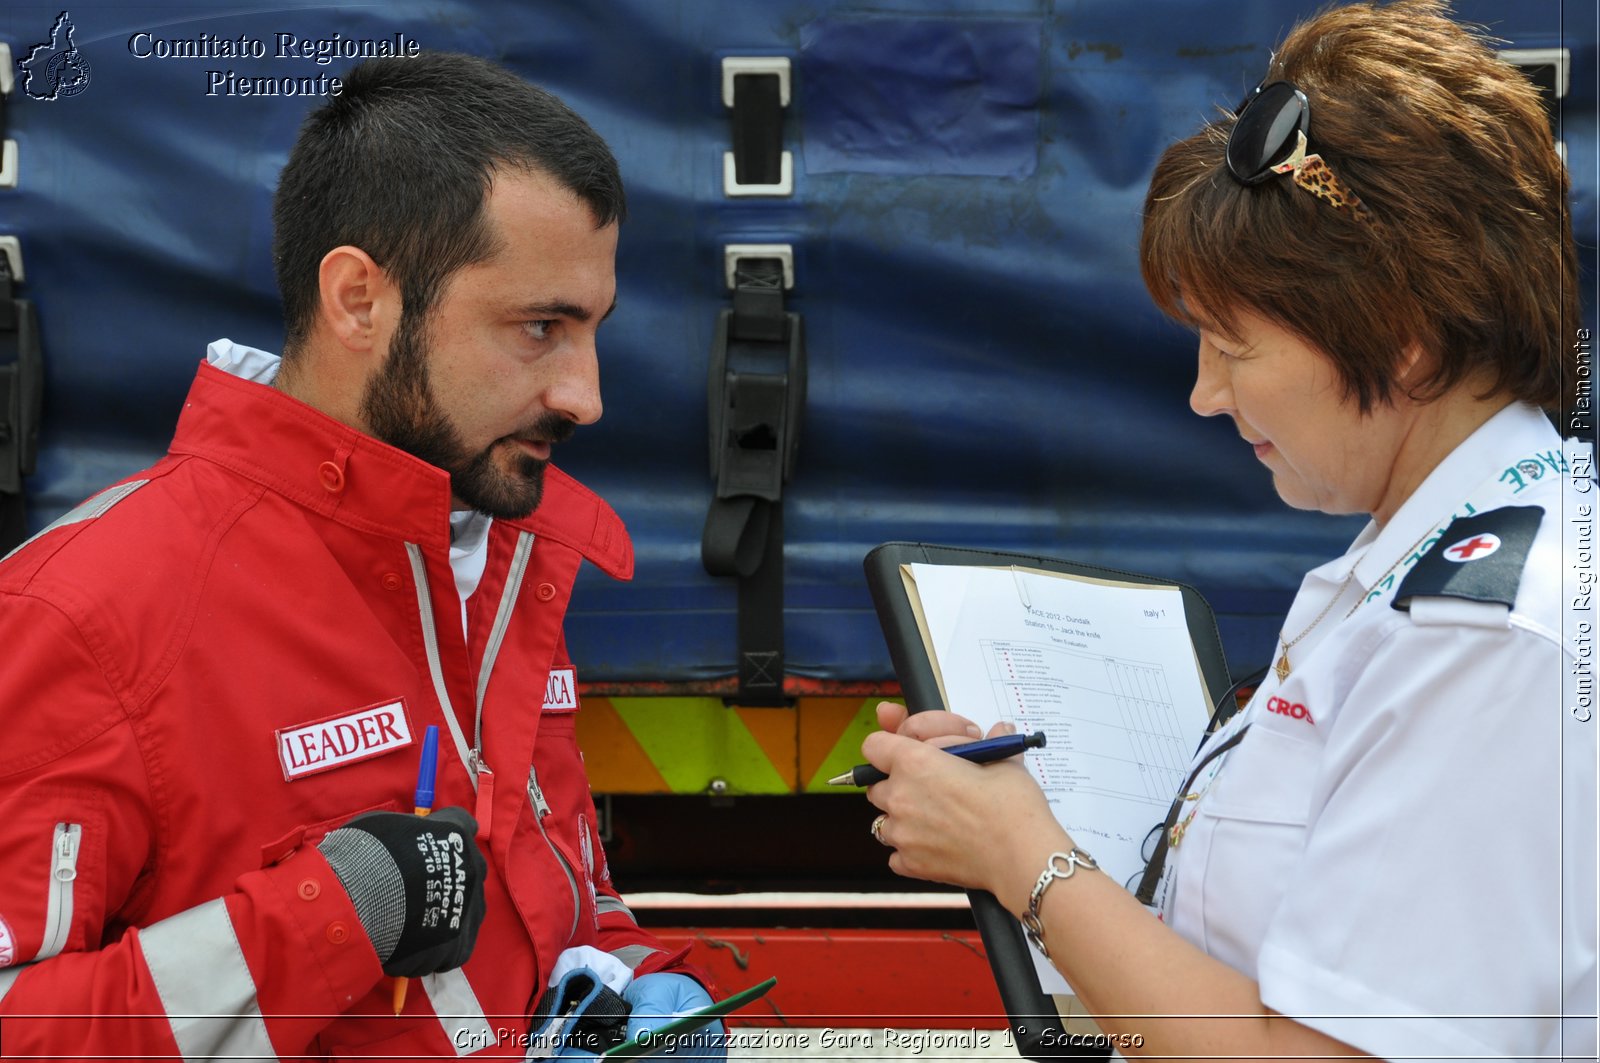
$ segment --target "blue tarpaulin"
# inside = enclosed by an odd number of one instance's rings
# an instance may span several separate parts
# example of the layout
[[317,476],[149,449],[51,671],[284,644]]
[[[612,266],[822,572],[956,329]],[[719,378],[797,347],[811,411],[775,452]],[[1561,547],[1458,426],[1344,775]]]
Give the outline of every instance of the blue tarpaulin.
[[[33,529],[162,453],[197,361],[217,336],[276,350],[283,336],[270,262],[270,196],[300,121],[349,62],[339,41],[397,40],[490,56],[558,93],[593,123],[618,154],[631,199],[618,259],[619,309],[600,334],[606,417],[560,449],[558,462],[605,495],[628,522],[638,550],[637,580],[622,586],[591,572],[574,598],[569,641],[586,679],[703,681],[733,673],[735,586],[701,568],[700,535],[713,488],[707,456],[707,361],[717,312],[728,305],[722,250],[727,243],[791,243],[796,277],[788,308],[804,315],[810,380],[797,464],[786,490],[788,670],[815,679],[878,680],[891,674],[861,573],[862,555],[883,540],[909,539],[1043,552],[1192,582],[1214,604],[1234,669],[1263,663],[1301,573],[1343,549],[1361,521],[1287,510],[1227,419],[1201,420],[1187,409],[1195,342],[1151,309],[1135,265],[1139,207],[1157,155],[1258,81],[1274,44],[1314,1],[880,0],[564,0],[327,5],[291,2],[264,8],[235,4],[6,4],[0,37],[23,60],[66,14],[82,65],[75,91],[40,100],[14,85],[5,121],[18,150],[18,185],[0,191],[0,233],[18,236],[48,360],[41,455],[27,491]],[[1596,221],[1594,6],[1463,0],[1457,10],[1520,49],[1569,47],[1571,88],[1562,112],[1587,289],[1592,286]],[[792,197],[733,199],[722,194],[722,160],[730,135],[719,62],[735,54],[791,58],[794,88],[782,136],[795,161]]]

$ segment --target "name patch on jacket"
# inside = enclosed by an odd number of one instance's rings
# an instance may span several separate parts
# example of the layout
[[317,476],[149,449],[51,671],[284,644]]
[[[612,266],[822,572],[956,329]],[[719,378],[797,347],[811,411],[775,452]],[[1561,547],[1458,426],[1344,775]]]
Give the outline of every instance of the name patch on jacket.
[[571,667],[552,669],[548,676],[546,693],[543,704],[543,710],[549,712],[575,712],[578,708],[575,674],[575,669]]
[[369,759],[411,745],[413,740],[403,699],[371,706],[327,719],[276,731],[277,748],[285,779],[290,780]]

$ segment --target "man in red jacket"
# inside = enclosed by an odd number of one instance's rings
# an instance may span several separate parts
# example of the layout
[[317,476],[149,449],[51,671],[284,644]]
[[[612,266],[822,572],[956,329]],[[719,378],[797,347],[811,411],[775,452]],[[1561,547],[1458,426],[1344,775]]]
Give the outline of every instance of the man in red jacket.
[[[0,563],[0,1032],[6,1053],[55,1057],[549,1056],[577,1051],[568,1040],[548,1044],[548,986],[574,968],[630,1005],[632,1032],[710,1001],[680,961],[637,925],[611,885],[574,733],[576,677],[561,634],[568,594],[584,558],[618,579],[631,575],[632,549],[620,520],[601,500],[548,464],[552,445],[601,415],[594,334],[615,301],[614,254],[625,201],[614,158],[595,132],[557,99],[491,64],[464,56],[429,55],[364,63],[305,125],[283,173],[275,204],[276,263],[288,328],[283,359],[222,339],[209,347],[164,460],[88,500]],[[441,732],[434,815],[411,814],[422,734],[432,724]],[[413,977],[400,1015],[388,975]]]

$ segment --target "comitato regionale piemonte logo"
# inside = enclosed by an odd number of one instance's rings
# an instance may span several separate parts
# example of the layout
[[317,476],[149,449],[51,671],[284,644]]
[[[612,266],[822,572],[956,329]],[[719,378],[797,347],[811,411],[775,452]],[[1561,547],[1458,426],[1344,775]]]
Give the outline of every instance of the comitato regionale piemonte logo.
[[68,12],[63,10],[52,25],[48,39],[32,47],[18,63],[22,86],[27,96],[35,100],[52,101],[77,95],[87,88],[91,75],[90,65],[73,41],[74,26]]

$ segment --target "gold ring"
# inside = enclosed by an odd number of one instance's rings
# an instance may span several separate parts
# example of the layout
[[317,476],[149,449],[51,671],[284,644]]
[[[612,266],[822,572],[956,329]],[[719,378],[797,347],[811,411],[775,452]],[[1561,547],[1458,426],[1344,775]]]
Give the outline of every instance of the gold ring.
[[886,844],[881,833],[883,824],[887,818],[887,814],[879,814],[872,822],[870,830],[875,839],[881,844]]

